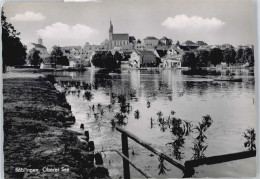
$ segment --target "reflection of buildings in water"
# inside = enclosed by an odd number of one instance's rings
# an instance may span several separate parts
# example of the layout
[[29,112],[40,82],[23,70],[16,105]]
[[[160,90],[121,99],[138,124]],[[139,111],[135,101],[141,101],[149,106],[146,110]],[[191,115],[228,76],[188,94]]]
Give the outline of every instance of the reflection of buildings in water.
[[94,70],[96,69],[91,68],[90,71],[86,71],[90,74],[88,76],[90,77],[85,80],[88,80],[90,84],[93,84],[95,76],[96,71]]
[[159,79],[160,75],[158,74],[152,75],[154,76],[154,80],[153,78],[154,82],[154,89],[152,90],[156,90],[160,88],[159,87],[160,83],[159,85],[160,77]]
[[139,90],[141,86],[140,81],[141,83],[141,79],[140,79],[141,77],[140,70],[130,70],[132,71],[128,71],[130,76],[130,88],[134,90],[139,91]]
[[172,79],[174,78],[173,75],[175,74],[172,74],[172,70],[163,70],[162,73],[162,79],[163,83],[167,84],[168,88],[171,89],[172,85]]

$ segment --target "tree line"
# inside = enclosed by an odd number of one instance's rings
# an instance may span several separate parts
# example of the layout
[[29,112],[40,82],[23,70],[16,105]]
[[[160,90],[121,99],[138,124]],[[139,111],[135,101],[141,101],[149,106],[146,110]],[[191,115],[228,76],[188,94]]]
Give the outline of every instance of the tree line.
[[111,51],[98,51],[93,55],[92,59],[92,63],[95,67],[111,69],[120,68],[121,62],[123,60],[123,56],[118,52],[116,51],[113,56],[112,52],[111,54]]
[[232,48],[228,48],[224,50],[222,50],[219,48],[214,48],[209,51],[205,50],[201,50],[194,52],[188,52],[184,53],[182,60],[182,66],[194,68],[195,67],[208,67],[212,65],[214,65],[215,66],[224,62],[229,66],[232,65],[242,65],[246,63],[250,66],[254,66],[254,49],[249,48],[245,48],[245,49],[240,48],[236,51]]
[[[51,53],[49,59],[50,57],[50,63],[57,64],[55,65],[69,66],[69,60],[67,56],[65,56],[61,48],[62,47],[56,46],[55,45],[52,49]],[[30,65],[37,66],[39,66],[43,61],[43,60],[40,56],[40,51],[34,48],[30,50],[28,54],[27,59]]]
[[[39,66],[40,64],[43,60],[40,56],[40,51],[34,48],[29,51],[28,56],[26,52],[27,48],[25,45],[23,45],[19,36],[21,32],[17,32],[17,31],[11,23],[7,22],[7,19],[4,13],[4,9],[2,8],[1,16],[2,32],[2,59],[3,57],[2,70],[4,74],[6,71],[6,66],[20,66],[26,64],[26,60],[28,60],[29,64],[35,66]],[[60,47],[56,46],[54,46],[50,55],[51,63],[67,66],[69,65],[69,61],[68,59],[63,53]]]

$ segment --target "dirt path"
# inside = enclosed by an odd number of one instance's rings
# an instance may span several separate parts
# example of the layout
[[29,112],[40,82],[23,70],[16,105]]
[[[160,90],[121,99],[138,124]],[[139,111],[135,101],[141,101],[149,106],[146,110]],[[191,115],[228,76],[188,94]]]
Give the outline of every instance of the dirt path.
[[39,74],[13,72],[9,72],[3,75],[3,101],[4,123],[4,152],[5,162],[4,164],[5,178],[42,178],[46,177],[51,178],[81,178],[88,175],[89,171],[93,166],[89,161],[89,156],[85,154],[86,147],[79,141],[77,136],[82,134],[66,130],[64,126],[65,122],[74,120],[71,114],[70,107],[63,94],[58,92],[54,87],[43,75]]

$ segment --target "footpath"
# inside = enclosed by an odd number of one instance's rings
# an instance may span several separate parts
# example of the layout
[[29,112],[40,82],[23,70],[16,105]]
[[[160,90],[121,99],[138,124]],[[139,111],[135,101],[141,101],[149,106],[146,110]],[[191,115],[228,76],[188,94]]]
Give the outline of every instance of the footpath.
[[[102,156],[99,153],[94,155],[94,151],[93,142],[87,140],[85,142],[79,139],[83,134],[72,131],[66,129],[66,126],[75,123],[75,117],[72,115],[70,106],[66,101],[65,94],[58,92],[53,85],[53,79],[37,73],[16,72],[3,73],[3,113],[4,117],[3,121],[4,137],[4,166],[5,178],[95,178],[103,178],[108,177],[108,171],[103,166]],[[91,142],[91,146],[88,144]]]

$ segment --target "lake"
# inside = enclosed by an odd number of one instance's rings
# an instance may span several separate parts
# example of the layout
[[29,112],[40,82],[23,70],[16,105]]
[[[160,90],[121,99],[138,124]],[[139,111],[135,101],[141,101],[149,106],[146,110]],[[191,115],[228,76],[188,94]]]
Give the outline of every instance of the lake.
[[[122,127],[149,143],[155,148],[161,151],[182,164],[193,157],[194,140],[198,134],[194,128],[202,122],[203,116],[209,115],[213,121],[211,126],[206,130],[205,134],[206,138],[204,144],[206,148],[204,152],[205,157],[245,151],[244,145],[245,139],[242,134],[249,128],[256,128],[255,90],[254,87],[254,74],[252,70],[244,69],[233,69],[232,72],[236,76],[243,77],[243,82],[216,82],[211,79],[220,76],[224,76],[229,72],[225,69],[196,71],[176,69],[132,70],[122,70],[118,73],[106,74],[94,69],[89,69],[84,72],[55,72],[56,76],[70,77],[81,82],[86,87],[80,87],[76,85],[71,85],[61,80],[56,86],[61,91],[66,91],[66,97],[69,104],[71,105],[73,114],[76,118],[76,123],[68,128],[75,131],[82,132],[80,128],[80,124],[84,124],[85,128],[90,134],[90,140],[93,140],[97,151],[102,151],[105,166],[109,169],[110,177],[117,178],[123,175],[122,158],[115,152],[111,150],[121,150],[121,134],[112,127],[111,120],[115,118],[116,113],[121,114],[122,108],[119,106],[122,100],[129,105],[129,109],[122,113],[125,117]],[[256,160],[254,156],[253,158],[207,166],[202,166],[195,168],[196,173],[193,177],[251,177],[255,176],[256,170]],[[164,162],[165,166],[170,171],[166,171],[166,175],[158,175],[159,171],[158,166],[160,163],[157,156],[151,155],[151,152],[129,139],[129,154],[132,161],[138,166],[156,178],[183,177],[183,172],[167,162]],[[184,144],[177,148],[178,156],[174,152],[174,146],[165,144],[175,141],[176,137],[173,133],[170,125],[164,121],[172,117],[191,123],[193,131],[190,134],[184,137]],[[131,167],[131,177],[135,178],[142,177],[136,170]],[[164,123],[159,121],[158,112],[161,112]]]

